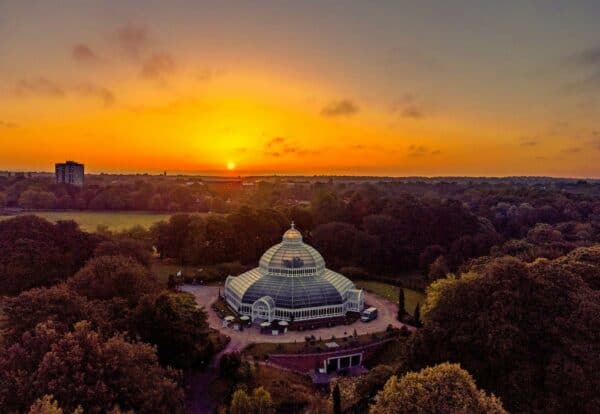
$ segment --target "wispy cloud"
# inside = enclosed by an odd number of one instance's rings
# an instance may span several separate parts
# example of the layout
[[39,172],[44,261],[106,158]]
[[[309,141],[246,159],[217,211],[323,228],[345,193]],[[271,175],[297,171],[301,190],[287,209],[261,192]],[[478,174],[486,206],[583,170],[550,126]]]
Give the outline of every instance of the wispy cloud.
[[105,87],[94,84],[89,82],[78,85],[74,90],[77,93],[84,96],[92,97],[98,99],[106,106],[110,106],[114,103],[116,99],[112,91]]
[[314,149],[309,149],[297,146],[290,144],[288,144],[286,138],[279,136],[270,139],[265,145],[264,155],[267,156],[276,158],[281,156],[293,154],[294,155],[301,156],[316,155],[320,153],[321,151]]
[[531,138],[523,136],[525,137],[519,137],[519,142],[520,146],[527,147],[531,147],[536,146],[540,143],[539,142]]
[[44,77],[36,77],[32,78],[19,80],[15,85],[14,90],[17,95],[25,98],[30,97],[62,98],[66,96],[75,94],[80,96],[95,98],[99,100],[106,106],[112,105],[116,99],[112,91],[105,87],[89,82],[85,82],[72,86],[66,86],[55,81]]
[[101,60],[100,58],[92,48],[86,44],[81,43],[73,46],[72,49],[72,56],[74,60],[80,63],[87,64],[95,64],[100,62]]
[[585,73],[581,79],[570,83],[566,88],[577,91],[585,91],[591,87],[596,87],[600,86],[600,46],[594,46],[582,50],[571,57],[569,61],[582,71]]
[[133,59],[139,59],[144,51],[152,44],[147,27],[142,25],[128,24],[119,28],[114,35],[114,39],[120,49],[124,54]]
[[226,72],[222,69],[203,69],[198,72],[196,78],[201,81],[206,82],[207,82],[219,77],[223,76]]
[[165,76],[169,75],[175,71],[176,67],[175,61],[171,55],[166,53],[157,53],[152,55],[143,62],[141,72],[143,78],[155,80],[164,80]]
[[282,143],[285,142],[285,138],[283,137],[277,136],[279,137],[274,137],[269,140],[266,145],[268,146],[266,147],[271,147]]
[[17,126],[17,124],[13,122],[8,121],[0,120],[0,128],[10,128],[8,129],[16,128]]
[[408,150],[407,156],[410,157],[419,157],[429,155],[437,155],[441,154],[441,151],[437,149],[431,149],[425,145],[419,145],[411,144],[413,145],[409,145]]
[[358,105],[351,100],[347,99],[343,99],[341,100],[333,101],[328,104],[322,108],[321,113],[322,115],[330,117],[348,116],[356,114],[359,110]]
[[561,153],[566,154],[576,154],[581,152],[583,148],[579,147],[570,147],[561,150]]
[[15,86],[15,92],[21,96],[34,96],[57,97],[63,97],[65,94],[65,89],[56,82],[44,77],[35,77],[18,80]]
[[574,57],[574,61],[582,65],[600,65],[600,46],[595,46],[597,47],[593,47],[585,49],[580,52]]
[[422,118],[423,117],[423,113],[420,109],[413,105],[412,105],[405,107],[402,111],[402,116],[409,118],[418,119]]
[[391,108],[392,112],[400,114],[400,116],[407,118],[414,119],[420,119],[424,117],[424,112],[422,108],[422,105],[418,103],[416,98],[412,94],[408,94],[392,103]]

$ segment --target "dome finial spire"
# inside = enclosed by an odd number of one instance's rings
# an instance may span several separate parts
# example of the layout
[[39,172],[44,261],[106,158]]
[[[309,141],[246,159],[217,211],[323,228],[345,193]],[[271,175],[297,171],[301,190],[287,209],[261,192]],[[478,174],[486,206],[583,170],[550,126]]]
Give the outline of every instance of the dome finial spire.
[[295,229],[295,225],[294,221],[291,221],[291,228],[294,229]]

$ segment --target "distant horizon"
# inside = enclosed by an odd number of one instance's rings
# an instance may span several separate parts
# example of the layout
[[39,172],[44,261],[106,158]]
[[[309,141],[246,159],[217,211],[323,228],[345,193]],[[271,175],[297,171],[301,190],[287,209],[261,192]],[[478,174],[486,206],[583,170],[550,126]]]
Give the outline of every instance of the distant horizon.
[[[172,171],[166,170],[167,176],[174,177],[207,177],[230,178],[257,178],[266,177],[309,178],[327,177],[336,178],[368,178],[379,179],[383,178],[398,179],[449,179],[505,179],[518,178],[541,179],[574,180],[587,180],[600,181],[600,176],[563,176],[541,175],[428,175],[391,175],[369,174],[349,174],[305,173],[288,173],[272,172],[245,174],[240,171],[223,171],[219,172],[189,171]],[[107,175],[124,176],[164,176],[164,172],[154,171],[123,171],[119,172],[115,171],[87,171],[86,169],[85,174],[95,176]],[[32,170],[22,169],[16,170],[4,169],[0,167],[0,173],[25,173],[54,175],[54,171],[48,170]]]

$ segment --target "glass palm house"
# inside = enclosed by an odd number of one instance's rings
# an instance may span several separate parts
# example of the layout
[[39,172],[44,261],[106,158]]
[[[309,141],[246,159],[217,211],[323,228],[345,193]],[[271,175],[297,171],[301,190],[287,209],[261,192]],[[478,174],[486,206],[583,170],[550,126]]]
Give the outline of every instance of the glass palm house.
[[290,321],[301,321],[344,316],[348,311],[361,312],[364,306],[364,292],[356,287],[348,278],[325,267],[325,261],[317,250],[303,242],[302,236],[292,223],[291,228],[284,233],[281,243],[274,245],[264,253],[259,262],[259,266],[237,276],[229,276],[225,283],[225,298],[229,305],[241,315],[249,315],[253,321],[258,320],[273,321],[274,319]]

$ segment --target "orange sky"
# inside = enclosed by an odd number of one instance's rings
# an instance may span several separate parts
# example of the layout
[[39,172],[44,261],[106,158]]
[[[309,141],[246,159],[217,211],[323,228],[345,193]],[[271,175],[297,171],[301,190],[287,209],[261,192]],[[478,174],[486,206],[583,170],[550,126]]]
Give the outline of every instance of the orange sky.
[[[568,40],[542,41],[540,31],[558,23],[551,20],[536,21],[539,11],[495,10],[495,17],[510,13],[532,13],[524,22],[511,18],[512,30],[528,40],[520,43],[501,36],[498,28],[473,25],[473,33],[461,29],[486,17],[483,10],[448,17],[447,27],[425,9],[405,10],[392,4],[365,10],[360,2],[309,8],[291,3],[265,2],[254,8],[218,6],[196,10],[188,3],[149,2],[147,9],[111,2],[93,7],[76,2],[55,8],[41,2],[34,11],[14,0],[0,4],[0,106],[0,170],[50,170],[55,162],[71,159],[85,163],[89,172],[172,172],[223,173],[232,162],[239,174],[490,175],[600,176],[600,129],[595,85],[577,89],[573,83],[600,69],[600,58],[587,50],[598,32],[582,13],[562,16],[576,33]],[[393,23],[406,18],[404,26]]]

